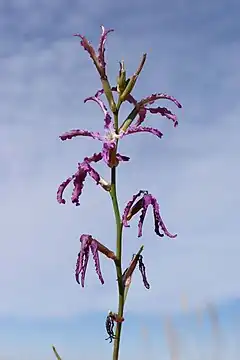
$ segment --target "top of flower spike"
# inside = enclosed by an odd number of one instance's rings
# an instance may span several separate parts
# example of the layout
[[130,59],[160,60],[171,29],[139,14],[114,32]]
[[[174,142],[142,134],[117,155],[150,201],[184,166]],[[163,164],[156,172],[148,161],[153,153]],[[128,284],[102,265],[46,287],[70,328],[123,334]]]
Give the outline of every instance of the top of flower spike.
[[106,73],[105,50],[105,44],[107,36],[109,33],[115,31],[112,29],[105,30],[104,26],[101,26],[102,30],[102,32],[99,43],[98,51],[97,55],[95,50],[86,37],[78,33],[77,33],[72,36],[80,37],[81,39],[80,43],[83,47],[89,54],[93,61],[101,77],[102,78],[106,77]]

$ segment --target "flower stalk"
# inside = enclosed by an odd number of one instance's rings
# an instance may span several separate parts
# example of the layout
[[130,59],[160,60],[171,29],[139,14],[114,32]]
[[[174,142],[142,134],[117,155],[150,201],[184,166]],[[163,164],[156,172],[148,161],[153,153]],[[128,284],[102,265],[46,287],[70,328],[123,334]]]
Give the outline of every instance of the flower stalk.
[[[123,317],[124,305],[124,289],[122,279],[122,235],[123,225],[121,219],[118,202],[117,191],[117,180],[116,167],[111,168],[111,188],[110,193],[115,217],[116,225],[116,258],[115,263],[117,276],[118,288],[118,311],[117,315],[121,318]],[[119,356],[120,342],[121,336],[122,322],[117,322],[116,326],[116,330],[113,348],[113,360],[118,360]],[[115,124],[117,125],[117,120]]]
[[[80,198],[87,179],[91,178],[99,188],[109,193],[111,199],[115,219],[116,235],[116,248],[115,252],[89,234],[81,234],[80,239],[80,250],[77,257],[75,276],[77,283],[84,287],[85,277],[90,255],[93,259],[96,272],[101,283],[104,284],[104,280],[100,266],[100,259],[103,255],[114,263],[116,271],[118,288],[118,312],[109,312],[105,324],[108,337],[113,344],[113,360],[119,360],[120,345],[122,326],[124,319],[124,307],[132,280],[133,273],[138,265],[145,288],[150,289],[146,274],[146,268],[143,262],[143,244],[133,257],[127,269],[123,272],[122,268],[123,260],[122,255],[123,229],[127,229],[132,218],[140,213],[138,225],[138,238],[143,235],[143,225],[148,207],[152,208],[154,221],[154,231],[161,238],[165,236],[175,239],[176,235],[169,232],[161,216],[159,204],[155,197],[146,190],[141,190],[130,199],[126,205],[123,213],[120,213],[117,190],[117,168],[130,160],[130,157],[117,152],[119,142],[123,137],[139,133],[149,133],[161,139],[163,135],[159,129],[142,125],[148,113],[153,114],[158,114],[172,121],[175,128],[178,123],[176,115],[164,107],[155,107],[149,106],[158,100],[169,100],[181,109],[181,105],[175,98],[164,93],[155,93],[138,101],[131,95],[145,63],[147,54],[144,54],[138,68],[131,78],[126,79],[126,72],[124,61],[120,62],[120,69],[116,86],[112,87],[108,78],[105,59],[105,44],[107,35],[114,30],[106,30],[102,25],[102,32],[97,52],[87,39],[80,34],[75,34],[80,40],[81,46],[87,51],[95,66],[100,77],[102,88],[93,96],[86,98],[83,102],[93,101],[99,106],[104,116],[104,133],[80,129],[72,129],[59,136],[62,141],[67,141],[79,137],[89,137],[100,142],[102,146],[101,151],[84,158],[77,166],[77,171],[60,184],[57,191],[57,201],[61,204],[65,204],[64,193],[65,189],[72,183],[73,189],[71,201],[75,206],[80,206]],[[119,122],[119,109],[125,101],[133,105],[133,109],[120,126]],[[102,160],[110,170],[110,181],[105,180],[93,167]],[[108,108],[100,97],[104,94],[107,100]],[[56,358],[62,360],[54,347],[53,347]],[[114,100],[114,94],[118,94],[118,101]]]

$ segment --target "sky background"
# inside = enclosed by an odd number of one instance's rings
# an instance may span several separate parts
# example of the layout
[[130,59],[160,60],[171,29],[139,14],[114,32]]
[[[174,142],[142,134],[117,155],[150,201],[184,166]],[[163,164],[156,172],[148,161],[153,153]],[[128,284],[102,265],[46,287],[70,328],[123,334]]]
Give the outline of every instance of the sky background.
[[[143,286],[139,274],[135,274],[126,309],[122,355],[122,360],[135,358],[170,359],[169,348],[176,344],[176,359],[239,359],[240,349],[238,345],[240,308],[239,271],[239,184],[240,180],[239,159],[240,74],[239,69],[240,40],[239,5],[238,0],[210,1],[174,0],[170,2],[151,0],[147,3],[136,1],[70,1],[1,0],[0,5],[0,162],[1,166],[0,191],[1,238],[0,243],[0,360],[52,359],[51,344],[55,344],[64,359],[80,359],[111,358],[111,346],[105,342],[104,323],[108,309],[115,311],[117,306],[115,273],[112,263],[102,257],[101,262],[105,285],[100,285],[90,260],[85,290],[77,285],[74,278],[74,269],[79,246],[79,238],[82,233],[89,233],[113,250],[115,246],[115,231],[111,203],[106,192],[97,187],[90,178],[86,180],[79,208],[70,203],[71,185],[66,193],[67,204],[60,206],[56,201],[56,189],[61,182],[76,171],[77,162],[101,149],[101,144],[90,139],[74,139],[63,144],[57,136],[73,127],[103,131],[103,116],[95,103],[83,103],[84,98],[93,95],[100,86],[100,81],[91,61],[72,33],[81,32],[97,47],[101,24],[116,30],[108,37],[107,48],[108,74],[113,85],[118,71],[118,61],[124,58],[129,76],[135,71],[143,52],[148,52],[147,62],[134,91],[135,98],[140,99],[155,92],[166,92],[176,97],[184,105],[181,111],[168,102],[161,102],[160,106],[169,106],[179,117],[179,127],[174,129],[171,122],[157,115],[147,117],[145,125],[157,127],[165,134],[161,140],[149,134],[139,134],[122,139],[120,152],[131,157],[131,161],[118,168],[118,188],[121,208],[140,189],[148,189],[159,201],[163,218],[170,231],[179,233],[176,239],[158,238],[153,231],[152,214],[148,214],[141,239],[137,239],[137,221],[133,220],[130,228],[124,231],[124,266],[128,265],[133,253],[144,243],[144,258],[151,288],[148,292]],[[208,304],[213,304],[219,323],[212,332]],[[96,167],[105,178],[109,178],[109,170],[101,165]],[[127,104],[121,113],[123,121],[132,108]],[[204,319],[197,321],[199,312]],[[216,353],[221,345],[221,354]]]

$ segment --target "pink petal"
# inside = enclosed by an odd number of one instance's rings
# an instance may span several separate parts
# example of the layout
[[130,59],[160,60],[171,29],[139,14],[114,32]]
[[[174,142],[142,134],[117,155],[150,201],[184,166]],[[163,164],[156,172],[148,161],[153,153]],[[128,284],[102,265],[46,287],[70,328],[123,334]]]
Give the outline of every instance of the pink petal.
[[93,239],[90,244],[90,246],[92,253],[95,265],[95,269],[101,283],[104,284],[104,280],[101,272],[99,256],[98,251],[98,246],[97,242]]
[[130,126],[126,131],[124,134],[125,135],[127,135],[142,132],[147,132],[152,133],[152,134],[157,136],[157,137],[161,138],[163,135],[158,129],[150,127],[134,126]]
[[89,235],[84,234],[80,236],[81,247],[80,252],[79,252],[76,265],[75,274],[76,280],[79,284],[79,276],[81,273],[81,283],[82,287],[84,287],[85,277],[87,266],[89,258],[89,249],[91,238],[91,236]]
[[63,204],[67,203],[66,202],[63,198],[63,193],[66,188],[71,181],[73,180],[74,176],[74,175],[70,177],[65,181],[61,184],[60,185],[57,191],[57,199],[58,203]]
[[82,38],[81,39],[80,43],[82,47],[83,45],[84,50],[86,50],[89,54],[92,59],[95,58],[96,58],[96,54],[94,48],[92,47],[90,43],[86,38],[87,37],[82,36],[81,34],[77,33],[78,34],[74,34],[73,36],[78,37]]
[[159,113],[160,114],[163,116],[164,116],[173,121],[174,125],[175,128],[178,124],[177,116],[174,114],[168,109],[164,107],[158,107],[156,108],[146,108],[150,113],[155,114]]
[[147,109],[143,106],[139,109],[138,113],[138,117],[139,116],[137,120],[135,125],[138,126],[144,121],[146,117]]
[[141,100],[140,103],[144,105],[148,104],[152,104],[153,103],[157,100],[164,99],[169,100],[173,102],[177,105],[178,108],[182,108],[182,106],[178,101],[177,99],[167,94],[163,93],[155,93],[148,97]]
[[89,97],[84,100],[84,104],[85,103],[90,100],[95,101],[100,107],[104,114],[104,123],[105,121],[104,127],[105,129],[109,129],[109,128],[112,123],[112,119],[108,111],[107,112],[107,108],[104,103],[99,97],[102,93],[100,89],[95,95],[96,96]]
[[79,200],[80,195],[81,195],[85,180],[87,175],[87,171],[80,165],[83,165],[79,163],[78,166],[78,170],[74,176],[74,188],[71,199],[72,203],[76,204],[76,206],[78,206],[80,205]]
[[98,172],[94,169],[92,167],[89,163],[85,162],[84,161],[81,165],[84,170],[95,180],[97,184],[99,184],[100,178],[100,176]]
[[151,203],[152,203],[154,215],[155,225],[155,232],[160,236],[162,236],[163,235],[159,233],[159,225],[163,231],[165,235],[171,238],[174,238],[178,235],[176,234],[171,234],[166,227],[160,215],[160,210],[159,205],[156,199],[152,197]]
[[105,44],[107,36],[109,33],[114,31],[113,29],[105,30],[104,26],[101,26],[102,30],[101,39],[100,37],[100,42],[98,50],[98,59],[102,67],[105,68],[106,65],[105,60],[104,54],[105,52]]
[[61,140],[66,141],[64,140],[75,138],[73,137],[81,136],[92,137],[94,139],[101,140],[102,142],[102,137],[99,132],[92,132],[87,130],[73,129],[59,136]]
[[142,230],[143,224],[146,214],[148,207],[151,203],[151,195],[147,194],[143,196],[143,208],[139,219],[138,228],[138,237],[141,237],[142,235]]
[[95,162],[95,163],[100,161],[101,159],[102,161],[103,156],[101,152],[99,153],[95,153],[90,157],[86,157],[84,158],[84,162],[89,162],[87,163]]
[[125,161],[125,162],[130,160],[130,157],[123,155],[122,155],[118,153],[116,155],[117,160],[121,161]]

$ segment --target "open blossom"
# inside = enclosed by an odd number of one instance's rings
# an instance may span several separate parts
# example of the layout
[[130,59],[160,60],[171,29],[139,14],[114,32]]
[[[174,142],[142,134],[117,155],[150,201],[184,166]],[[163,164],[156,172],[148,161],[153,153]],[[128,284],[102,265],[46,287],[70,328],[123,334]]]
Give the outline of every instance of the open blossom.
[[[142,237],[142,229],[147,210],[150,205],[152,205],[153,209],[154,220],[155,228],[155,232],[158,236],[162,237],[165,235],[171,238],[174,238],[178,235],[174,234],[175,235],[171,234],[167,229],[161,217],[159,205],[156,199],[152,195],[147,192],[149,191],[140,190],[137,194],[133,195],[133,198],[127,204],[124,211],[122,219],[123,224],[125,227],[129,227],[128,221],[137,213],[142,210],[139,221],[138,226],[138,237]],[[141,196],[140,200],[135,203],[136,199]],[[164,232],[160,234],[160,228]]]
[[95,269],[101,283],[104,284],[104,282],[101,271],[100,266],[99,256],[99,252],[103,253],[104,255],[113,260],[117,259],[116,258],[115,254],[95,239],[93,239],[91,235],[87,234],[82,234],[80,238],[81,246],[80,252],[79,252],[77,260],[75,274],[76,280],[80,285],[80,282],[79,278],[81,274],[81,283],[82,287],[84,287],[85,277],[87,267],[89,259],[89,254],[90,250],[91,250],[93,257],[93,258],[95,265]]
[[76,129],[71,130],[60,135],[60,139],[64,141],[80,136],[86,137],[90,137],[103,143],[102,152],[101,152],[104,162],[110,167],[117,166],[120,161],[128,161],[129,157],[116,153],[117,141],[125,136],[132,134],[143,132],[147,132],[152,134],[160,138],[162,137],[162,133],[157,129],[149,127],[137,126],[131,126],[124,131],[120,131],[120,133],[116,133],[112,119],[104,103],[100,98],[104,91],[101,88],[94,96],[86,98],[84,102],[91,100],[95,102],[99,105],[101,109],[104,114],[104,128],[106,134],[102,135],[98,132],[94,132],[86,130]]

